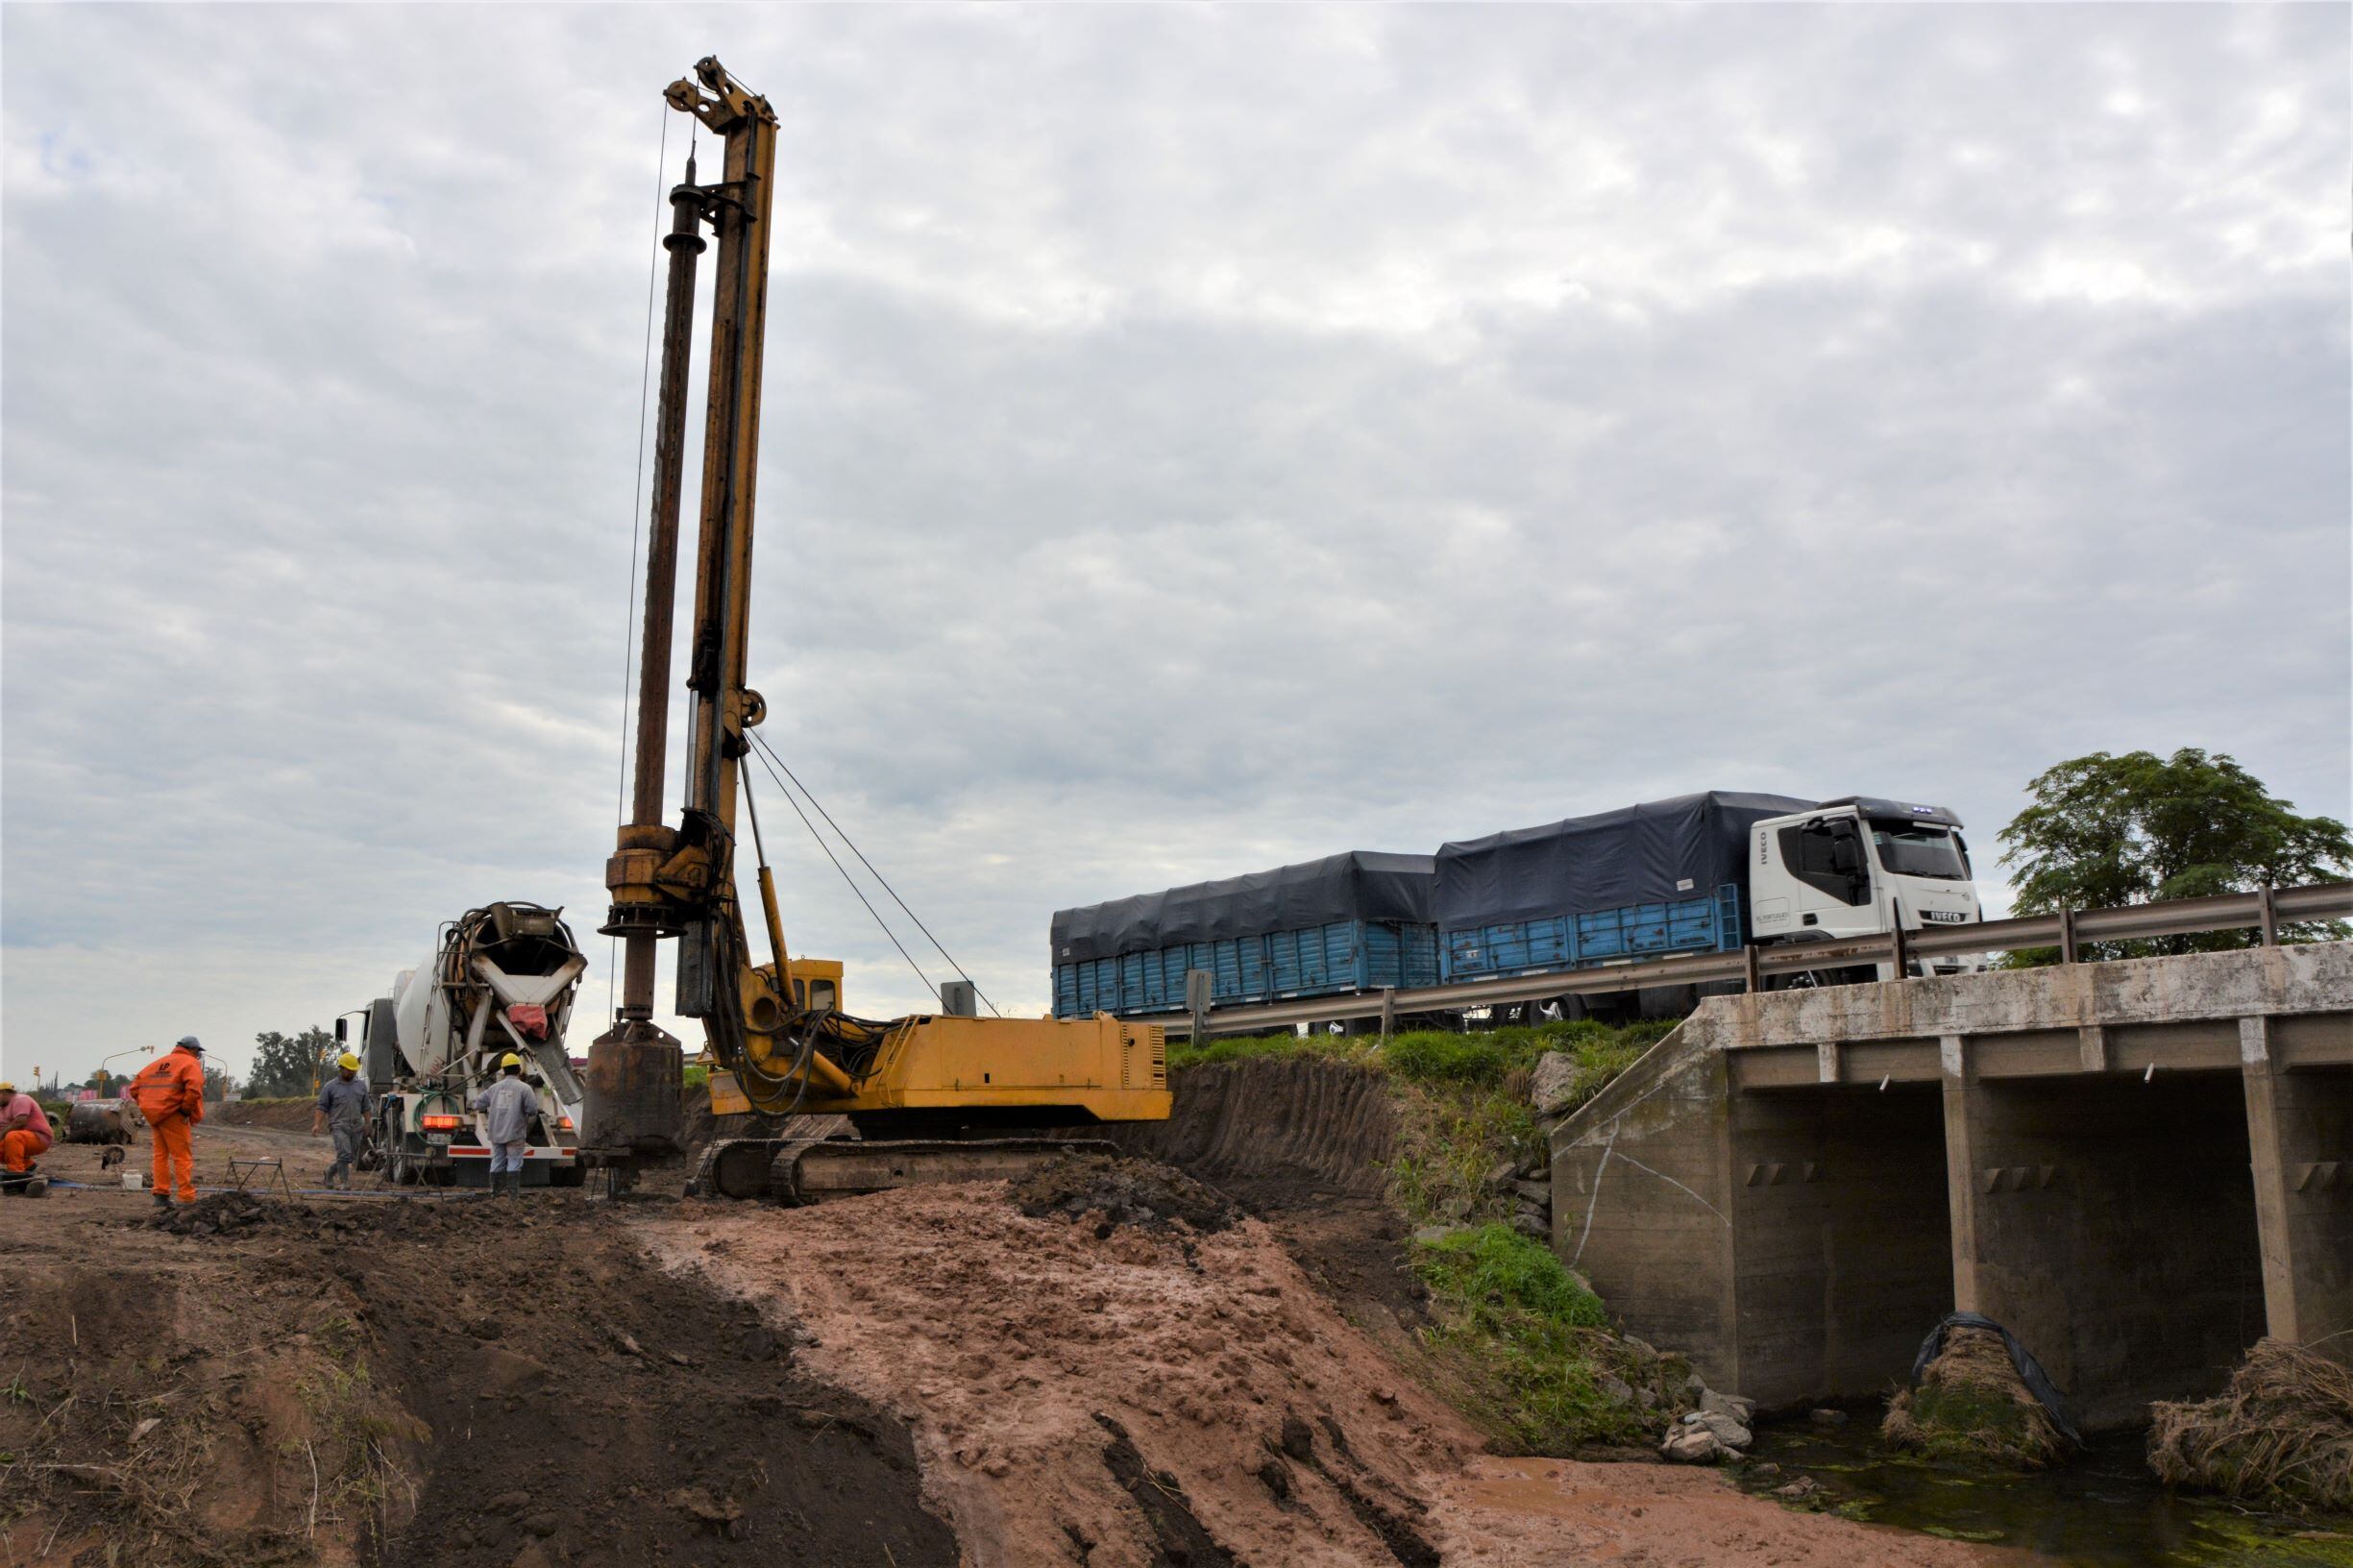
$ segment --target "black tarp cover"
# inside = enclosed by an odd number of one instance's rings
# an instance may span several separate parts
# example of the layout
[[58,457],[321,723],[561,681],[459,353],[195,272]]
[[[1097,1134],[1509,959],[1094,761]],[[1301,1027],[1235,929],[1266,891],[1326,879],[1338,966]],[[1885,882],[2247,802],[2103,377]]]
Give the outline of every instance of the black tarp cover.
[[1765,794],[1704,792],[1442,845],[1436,857],[1435,916],[1441,930],[1452,930],[1706,895],[1723,883],[1744,881],[1748,830],[1759,820],[1815,809],[1814,801]]
[[1319,925],[1346,919],[1429,924],[1432,919],[1433,856],[1353,850],[1307,863],[1056,912],[1051,922],[1052,962],[1057,965],[1160,948],[1181,943],[1212,941]]

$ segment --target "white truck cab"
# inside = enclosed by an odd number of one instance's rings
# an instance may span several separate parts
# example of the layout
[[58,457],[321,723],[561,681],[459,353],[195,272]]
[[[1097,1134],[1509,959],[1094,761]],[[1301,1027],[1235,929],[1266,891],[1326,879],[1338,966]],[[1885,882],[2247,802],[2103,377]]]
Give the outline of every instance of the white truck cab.
[[[1961,821],[1947,808],[1857,796],[1824,803],[1816,809],[1760,821],[1751,829],[1750,890],[1752,928],[1759,944],[1835,941],[1903,930],[1979,922],[1982,916]],[[1984,968],[1981,959],[1941,955],[1912,964],[1913,974],[1953,973]]]

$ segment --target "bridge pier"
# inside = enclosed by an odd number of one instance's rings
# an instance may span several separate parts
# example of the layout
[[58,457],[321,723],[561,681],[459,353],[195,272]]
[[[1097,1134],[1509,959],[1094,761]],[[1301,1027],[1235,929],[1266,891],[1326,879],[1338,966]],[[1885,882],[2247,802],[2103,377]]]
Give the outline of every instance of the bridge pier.
[[2149,1400],[2211,1391],[2264,1333],[2310,1343],[2353,1325],[2353,943],[2337,943],[1716,999],[1553,1135],[1556,1241],[1635,1334],[1688,1352],[1710,1381],[1775,1406],[1882,1392],[1904,1374],[1920,1337],[1947,1310],[1979,1310],[2016,1330],[2096,1426],[2137,1419]]
[[2305,1343],[2331,1341],[2339,1360],[2353,1360],[2353,1069],[2283,1068],[2274,1054],[2275,1043],[2293,1045],[2269,1018],[2241,1020],[2243,1072],[2264,1299],[2271,1335]]

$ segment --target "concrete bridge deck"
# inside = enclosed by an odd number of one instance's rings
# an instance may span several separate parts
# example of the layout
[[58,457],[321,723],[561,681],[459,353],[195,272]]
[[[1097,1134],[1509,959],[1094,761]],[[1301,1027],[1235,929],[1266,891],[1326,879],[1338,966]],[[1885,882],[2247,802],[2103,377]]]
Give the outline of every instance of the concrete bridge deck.
[[2353,1360],[2353,943],[2330,943],[1708,999],[1681,1027],[1552,1135],[1555,1242],[1636,1335],[1690,1353],[1709,1381],[1773,1406],[1881,1393],[1903,1375],[1922,1336],[1948,1310],[1980,1311],[2017,1331],[2096,1426],[2137,1420],[2149,1400],[2211,1392],[2258,1336],[2331,1344]]

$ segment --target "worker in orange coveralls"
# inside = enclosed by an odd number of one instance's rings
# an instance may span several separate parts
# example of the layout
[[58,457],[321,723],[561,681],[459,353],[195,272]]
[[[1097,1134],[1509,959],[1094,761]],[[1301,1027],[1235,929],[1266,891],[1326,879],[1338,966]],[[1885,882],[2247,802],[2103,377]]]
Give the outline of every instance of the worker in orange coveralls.
[[146,1065],[132,1080],[127,1091],[150,1124],[153,1141],[153,1191],[158,1206],[169,1207],[173,1198],[173,1178],[176,1173],[178,1198],[181,1203],[193,1203],[196,1198],[191,1142],[193,1126],[203,1118],[203,1047],[194,1036],[182,1037],[173,1049]]
[[12,1082],[0,1081],[0,1166],[8,1190],[14,1191],[31,1172],[35,1159],[48,1150],[53,1140],[53,1133],[44,1112],[31,1096],[18,1092]]

